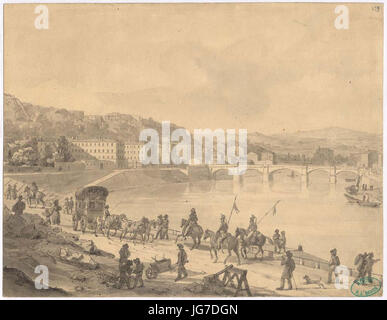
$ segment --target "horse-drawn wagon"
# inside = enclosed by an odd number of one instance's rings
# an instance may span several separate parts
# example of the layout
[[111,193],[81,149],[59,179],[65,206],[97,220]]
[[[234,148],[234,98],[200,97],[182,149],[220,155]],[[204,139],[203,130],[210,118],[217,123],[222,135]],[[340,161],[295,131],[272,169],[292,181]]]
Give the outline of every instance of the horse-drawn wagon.
[[81,228],[83,232],[87,229],[96,230],[97,224],[97,219],[103,217],[104,213],[104,208],[106,203],[106,199],[108,195],[108,191],[105,187],[99,186],[91,186],[83,188],[75,193],[75,214],[73,220],[73,227],[76,231],[78,224],[79,220],[81,223]]

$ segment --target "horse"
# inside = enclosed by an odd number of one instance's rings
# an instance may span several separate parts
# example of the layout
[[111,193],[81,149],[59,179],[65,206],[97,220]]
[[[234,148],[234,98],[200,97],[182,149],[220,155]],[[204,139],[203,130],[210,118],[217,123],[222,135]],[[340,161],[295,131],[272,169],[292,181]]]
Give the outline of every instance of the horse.
[[[228,259],[231,257],[232,250],[236,254],[238,261],[238,265],[240,265],[239,244],[239,242],[237,238],[229,233],[227,233],[226,237],[223,242],[224,243],[226,244],[226,247],[228,251],[228,254],[224,261],[224,264],[226,264]],[[210,251],[211,259],[213,259],[213,255],[212,252],[214,252],[215,258],[214,264],[215,263],[216,263],[218,259],[217,250],[218,252],[218,235],[214,232],[208,229],[207,229],[204,234],[204,238],[203,239],[205,240],[209,238],[210,240]]]
[[[175,242],[177,242],[180,237],[185,239],[188,236],[192,237],[193,242],[193,246],[189,249],[192,250],[195,248],[198,248],[201,242],[201,239],[203,235],[203,230],[201,226],[195,223],[188,227],[189,228],[188,233],[187,231],[184,237],[183,234],[179,234],[176,238]],[[181,221],[181,226],[179,227],[183,228],[187,223],[189,221],[183,218]]]
[[248,233],[246,229],[238,227],[235,232],[235,236],[238,238],[239,236],[241,240],[241,253],[243,258],[247,260],[247,249],[251,246],[258,246],[258,251],[255,255],[255,259],[257,257],[258,253],[261,253],[261,259],[263,258],[264,254],[264,252],[263,247],[266,242],[267,237],[258,231],[252,236],[249,238],[247,238]]
[[151,238],[152,238],[153,241],[153,237],[151,234],[152,223],[147,220],[133,221],[129,220],[125,217],[122,221],[122,231],[120,237],[120,241],[122,241],[128,233],[133,235],[131,236],[135,243],[135,240],[139,234],[143,243],[143,244]]
[[42,204],[43,208],[45,207],[45,203],[44,199],[45,195],[42,191],[37,191],[35,194],[31,192],[32,193],[28,194],[27,202],[28,202],[30,209],[32,206],[32,200],[34,200],[35,204],[35,208],[40,204]]
[[105,218],[105,219],[103,222],[102,231],[103,229],[105,230],[105,234],[107,238],[110,238],[110,231],[111,229],[115,230],[114,235],[112,236],[116,236],[117,232],[117,230],[121,229],[122,225],[122,215],[116,215],[112,214]]

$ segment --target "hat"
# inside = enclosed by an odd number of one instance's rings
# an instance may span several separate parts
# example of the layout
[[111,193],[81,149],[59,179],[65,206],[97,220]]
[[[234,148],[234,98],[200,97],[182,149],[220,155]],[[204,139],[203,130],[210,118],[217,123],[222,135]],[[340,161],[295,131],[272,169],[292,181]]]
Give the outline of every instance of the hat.
[[22,194],[21,196],[20,194],[18,197],[19,200],[22,200],[23,198]]
[[136,258],[132,261],[136,262],[140,262],[140,259],[138,258]]
[[256,216],[253,214],[251,214],[250,219],[256,219]]
[[221,214],[221,219],[224,219],[225,217],[225,215],[223,214]]
[[285,231],[281,231],[281,234],[285,234]]
[[58,205],[59,204],[59,200],[57,199],[54,200],[54,205]]
[[191,212],[195,212],[196,214],[196,212],[195,208],[191,208]]
[[177,247],[181,249],[185,248],[184,247],[183,244],[179,244],[181,243],[177,244]]
[[275,229],[275,232],[278,233],[279,231],[279,229]]
[[335,248],[331,250],[330,249],[330,253],[337,253],[337,249]]
[[124,247],[128,247],[128,244],[126,243],[122,246]]
[[109,208],[109,205],[105,205],[105,208]]
[[289,257],[292,257],[293,256],[292,252],[288,251],[286,251],[286,255]]
[[168,214],[165,214],[164,217],[167,218],[168,216]]

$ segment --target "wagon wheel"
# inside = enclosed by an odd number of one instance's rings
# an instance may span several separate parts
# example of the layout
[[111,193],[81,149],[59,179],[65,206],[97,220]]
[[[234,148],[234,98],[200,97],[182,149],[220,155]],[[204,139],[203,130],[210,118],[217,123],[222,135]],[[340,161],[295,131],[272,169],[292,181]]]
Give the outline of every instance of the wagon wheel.
[[149,279],[153,279],[157,278],[157,276],[158,272],[152,268],[150,267],[149,266],[146,270],[146,277]]

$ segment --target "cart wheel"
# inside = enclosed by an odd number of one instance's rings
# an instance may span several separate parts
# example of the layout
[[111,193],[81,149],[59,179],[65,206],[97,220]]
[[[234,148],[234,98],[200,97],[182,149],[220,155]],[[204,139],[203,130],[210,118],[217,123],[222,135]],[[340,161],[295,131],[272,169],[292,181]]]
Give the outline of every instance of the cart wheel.
[[157,278],[157,271],[156,271],[150,267],[146,269],[146,277],[149,279],[153,279]]

